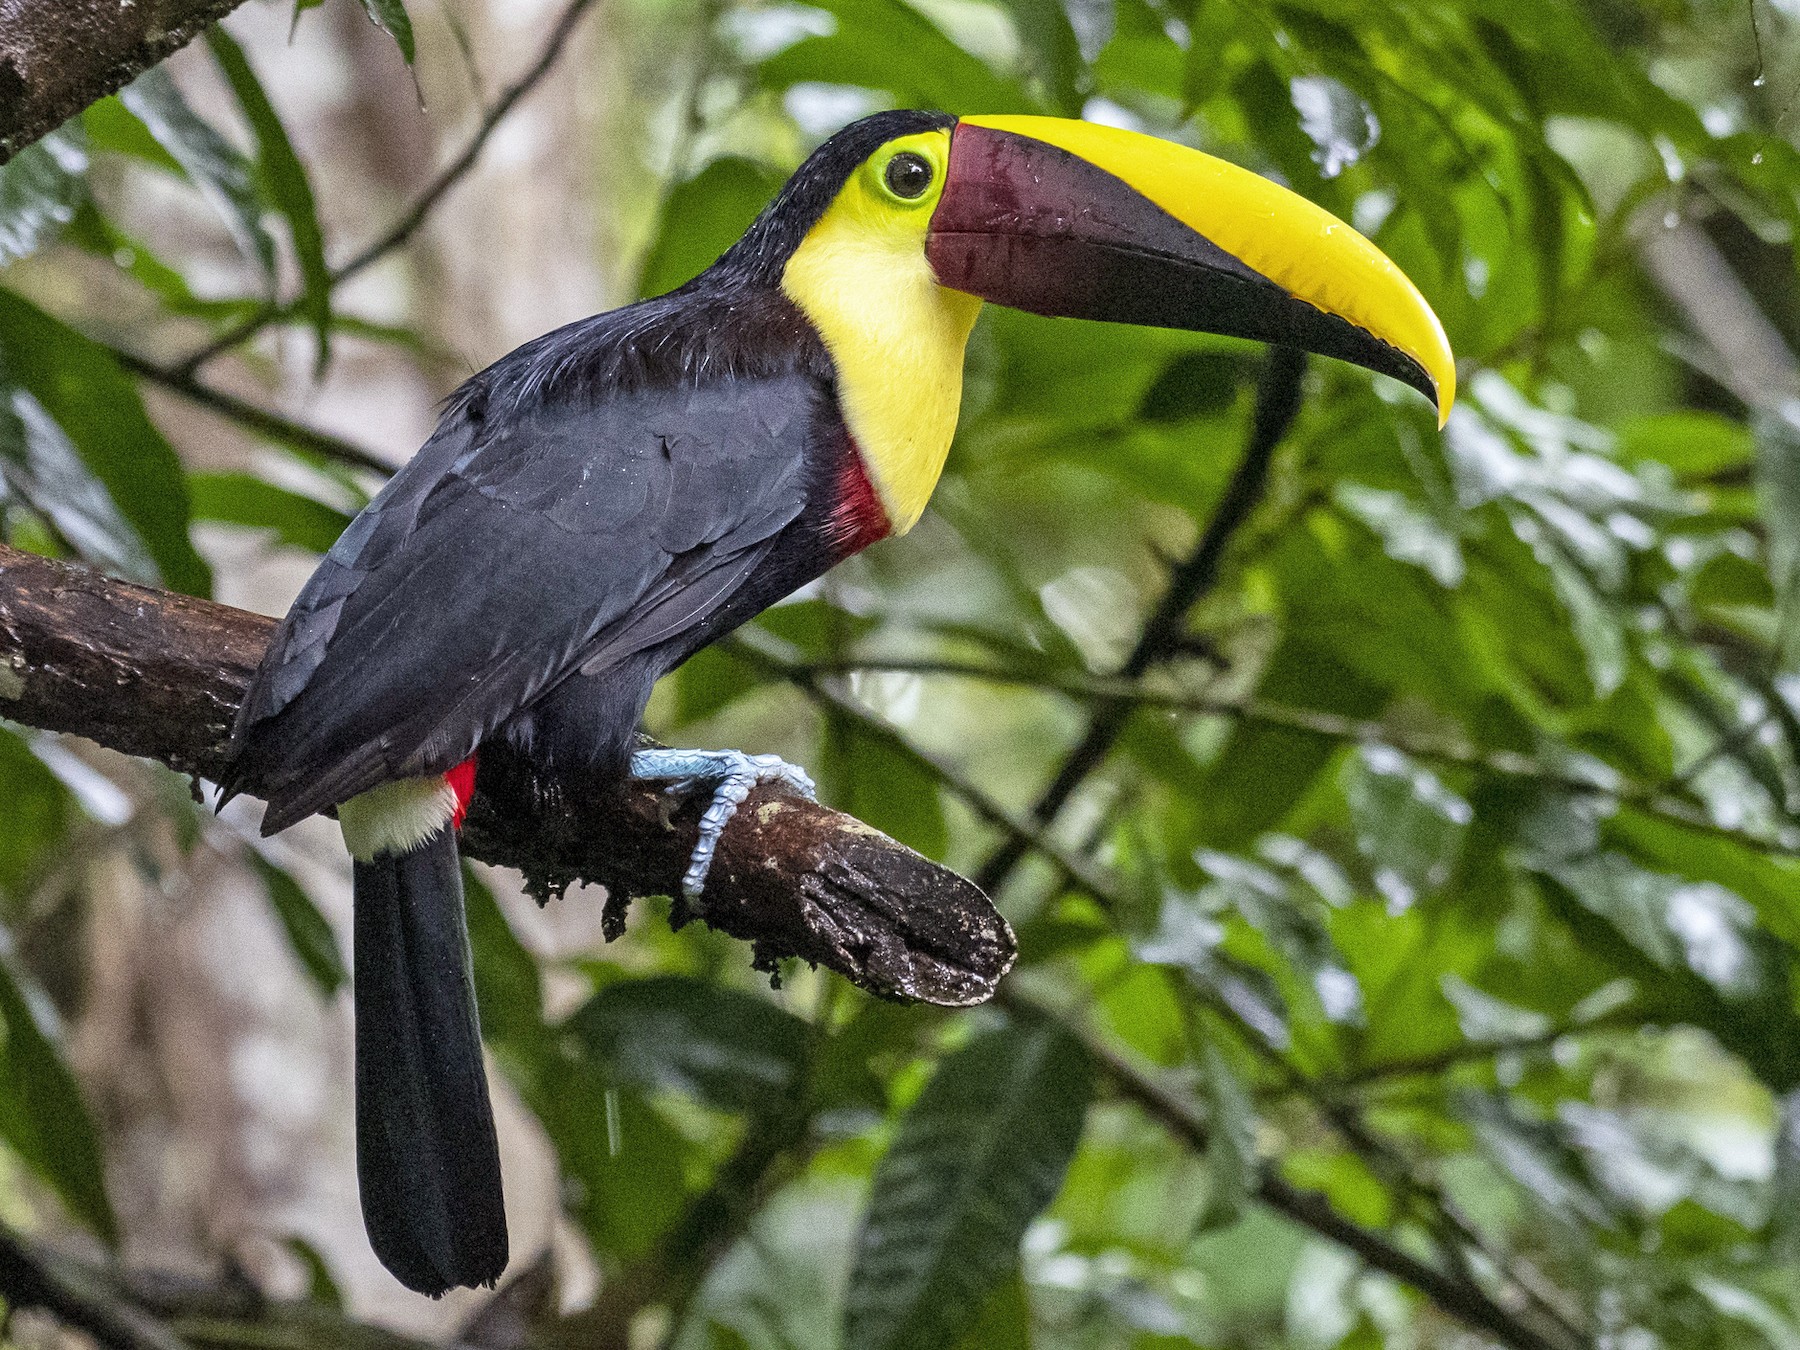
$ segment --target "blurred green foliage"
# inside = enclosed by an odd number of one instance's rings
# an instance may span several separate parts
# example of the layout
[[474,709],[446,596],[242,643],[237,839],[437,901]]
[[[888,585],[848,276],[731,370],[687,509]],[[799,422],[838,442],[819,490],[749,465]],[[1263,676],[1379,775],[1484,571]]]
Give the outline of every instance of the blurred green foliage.
[[[1800,423],[1789,387],[1747,392],[1645,269],[1646,236],[1684,231],[1717,253],[1776,334],[1800,340],[1800,161],[1791,139],[1800,61],[1789,11],[1735,0],[820,0],[819,5],[632,0],[647,48],[701,24],[708,40],[665,97],[689,114],[639,270],[646,294],[679,284],[729,244],[823,130],[821,114],[895,105],[1089,115],[1193,143],[1284,180],[1366,231],[1421,284],[1459,352],[1464,394],[1444,434],[1418,399],[1361,372],[1315,362],[1304,410],[1182,641],[1127,691],[1110,680],[1207,520],[1245,440],[1260,355],[1240,343],[986,313],[972,341],[961,430],[930,518],[672,676],[651,709],[659,736],[780,751],[815,767],[828,799],[973,874],[1003,840],[985,801],[1023,817],[1105,699],[1133,705],[1111,749],[1049,826],[1064,864],[1035,849],[997,880],[1024,954],[999,1011],[898,1010],[802,972],[772,994],[733,943],[640,921],[625,944],[555,964],[590,990],[570,1014],[547,1015],[543,972],[477,879],[469,890],[483,1015],[496,1059],[556,1145],[567,1204],[619,1298],[668,1307],[672,1347],[1363,1347],[1466,1344],[1467,1304],[1371,1267],[1360,1232],[1506,1311],[1508,1344],[1714,1350],[1800,1346]],[[243,125],[211,128],[158,70],[0,169],[0,259],[26,278],[70,248],[100,255],[159,308],[172,350],[204,345],[283,296],[275,321],[312,335],[321,370],[336,333],[422,355],[433,336],[360,323],[336,305],[310,177],[242,50],[221,34],[211,44]],[[205,595],[191,520],[224,521],[308,553],[329,546],[345,507],[248,473],[190,472],[145,412],[106,311],[34,306],[0,273],[0,509],[8,541]],[[0,965],[0,1137],[99,1237],[113,1239],[97,1142],[25,968]],[[0,900],[23,936],[44,922],[33,896],[70,838],[107,829],[46,765],[44,740],[0,727]],[[242,295],[200,297],[190,258],[153,256],[114,224],[118,177],[89,170],[127,160],[197,193],[249,265]],[[344,980],[343,954],[301,888],[261,860],[273,913],[323,996]],[[412,61],[412,31],[399,0],[362,0]]]

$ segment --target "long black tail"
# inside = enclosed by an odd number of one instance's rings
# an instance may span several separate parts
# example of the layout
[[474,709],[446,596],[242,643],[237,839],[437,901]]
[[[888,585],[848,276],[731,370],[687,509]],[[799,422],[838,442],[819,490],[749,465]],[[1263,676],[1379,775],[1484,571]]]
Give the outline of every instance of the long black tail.
[[358,1169],[364,1221],[373,1250],[385,1266],[408,1288],[436,1297],[454,1286],[494,1285],[508,1262],[508,1246],[497,1144],[484,1069],[455,835],[448,828],[405,855],[384,854],[354,867],[354,964],[356,1120]]

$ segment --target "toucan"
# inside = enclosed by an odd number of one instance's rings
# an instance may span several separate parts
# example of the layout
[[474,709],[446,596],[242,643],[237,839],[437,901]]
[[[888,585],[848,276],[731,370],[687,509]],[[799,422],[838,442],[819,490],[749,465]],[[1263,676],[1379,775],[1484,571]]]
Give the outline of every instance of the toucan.
[[888,111],[859,120],[822,143],[718,262],[674,292],[569,324],[507,353],[448,397],[433,435],[342,533],[281,623],[237,716],[222,799],[246,789],[266,798],[265,835],[335,807],[353,864],[356,1157],[365,1225],[375,1254],[404,1285],[426,1294],[495,1283],[508,1262],[500,1167],[482,1057],[455,839],[487,746],[500,738],[553,778],[661,780],[672,795],[710,794],[682,889],[700,908],[713,847],[754,784],[774,778],[810,794],[805,773],[769,755],[634,747],[652,685],[685,659],[858,551],[917,524],[943,468],[958,415],[965,345],[983,301],[1039,314],[1230,334],[1343,359],[1395,378],[1434,400],[1442,421],[1455,395],[1453,358],[1439,321],[1405,274],[1354,229],[1277,183],[1193,149],[1117,127],[1053,118]]

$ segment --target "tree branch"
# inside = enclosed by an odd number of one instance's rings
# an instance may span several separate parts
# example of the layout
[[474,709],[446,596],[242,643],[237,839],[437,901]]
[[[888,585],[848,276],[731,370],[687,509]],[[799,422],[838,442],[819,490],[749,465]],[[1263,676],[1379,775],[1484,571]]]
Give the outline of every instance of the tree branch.
[[[1016,955],[1013,934],[983,893],[966,880],[848,816],[767,786],[754,793],[724,834],[700,914],[676,902],[672,923],[694,917],[753,944],[760,969],[791,955],[828,967],[875,994],[957,1007],[986,1001]],[[158,760],[185,773],[215,777],[223,770],[231,720],[272,631],[272,620],[214,603],[108,579],[91,572],[0,546],[0,713],[28,725],[81,735],[117,750]],[[497,745],[483,749],[477,791],[461,840],[465,857],[519,868],[542,898],[578,880],[607,886],[609,912],[618,920],[632,895],[675,895],[694,839],[698,803],[687,803],[664,825],[665,797],[651,784],[551,784],[517,755]]]
[[57,3],[35,3],[31,0],[0,0],[0,164],[92,103],[113,92],[178,49],[237,6],[242,0],[61,0]]
[[[1228,544],[1263,496],[1273,455],[1299,409],[1306,355],[1291,348],[1271,347],[1259,386],[1249,442],[1212,516],[1191,553],[1174,568],[1160,602],[1144,624],[1134,648],[1117,673],[1121,680],[1136,680],[1177,650],[1189,610],[1216,582]],[[1092,710],[1087,730],[1032,807],[1031,816],[1040,826],[1051,824],[1078,787],[1100,765],[1122,734],[1136,704],[1124,698],[1101,698]],[[990,895],[1004,885],[1029,849],[1015,833],[1001,843],[977,874],[977,884]]]

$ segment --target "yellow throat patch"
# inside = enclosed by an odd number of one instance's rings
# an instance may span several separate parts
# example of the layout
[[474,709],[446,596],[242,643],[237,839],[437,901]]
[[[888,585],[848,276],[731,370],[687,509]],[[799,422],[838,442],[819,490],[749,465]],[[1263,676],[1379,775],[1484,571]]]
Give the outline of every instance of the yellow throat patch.
[[[817,328],[836,367],[842,412],[896,535],[907,532],[920,518],[942,472],[959,414],[965,345],[982,303],[977,298],[940,287],[925,255],[927,230],[948,170],[950,132],[935,131],[889,141],[856,171],[786,264],[781,288]],[[901,198],[886,185],[887,165],[899,154],[917,155],[933,167],[931,186],[916,199]]]

